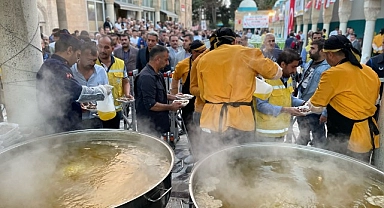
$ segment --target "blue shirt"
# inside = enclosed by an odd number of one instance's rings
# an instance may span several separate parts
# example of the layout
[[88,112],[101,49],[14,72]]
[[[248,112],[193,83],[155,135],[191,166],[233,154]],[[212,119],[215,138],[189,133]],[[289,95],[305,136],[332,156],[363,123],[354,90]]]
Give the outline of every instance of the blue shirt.
[[[107,74],[104,68],[100,66],[95,64],[94,68],[94,72],[88,80],[85,79],[83,75],[79,72],[77,67],[77,63],[75,63],[71,68],[74,78],[80,85],[90,87],[95,87],[99,85],[102,85],[109,84]],[[87,111],[82,113],[82,118],[83,120],[87,119],[91,119],[94,118],[93,113],[89,112],[91,111]]]
[[146,41],[142,38],[140,37],[137,42],[137,48],[141,49],[141,46],[144,46],[144,48],[148,46],[147,45]]

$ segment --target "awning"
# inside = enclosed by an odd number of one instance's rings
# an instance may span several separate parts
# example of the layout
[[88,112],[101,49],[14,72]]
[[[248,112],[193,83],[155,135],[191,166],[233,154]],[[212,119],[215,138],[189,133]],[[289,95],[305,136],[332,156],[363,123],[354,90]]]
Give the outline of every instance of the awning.
[[160,10],[160,12],[165,13],[168,17],[177,18],[178,18],[178,15],[172,12],[164,10]]
[[130,11],[143,11],[143,9],[141,7],[134,4],[126,3],[116,3],[115,1],[115,5],[116,4],[121,8],[119,9]]
[[150,7],[142,6],[141,8],[145,11],[150,11],[154,12],[156,10],[154,8]]

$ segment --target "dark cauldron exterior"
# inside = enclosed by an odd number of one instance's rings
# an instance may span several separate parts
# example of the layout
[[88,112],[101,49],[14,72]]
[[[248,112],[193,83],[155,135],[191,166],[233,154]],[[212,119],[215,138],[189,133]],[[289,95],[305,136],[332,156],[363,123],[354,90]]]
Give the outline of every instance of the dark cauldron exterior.
[[341,167],[348,168],[364,173],[366,177],[372,178],[378,181],[384,182],[384,173],[372,166],[366,163],[344,155],[316,148],[292,144],[276,143],[252,143],[249,144],[227,148],[214,153],[199,162],[193,169],[189,182],[189,190],[190,196],[195,207],[199,208],[195,198],[196,192],[196,184],[198,184],[199,176],[204,177],[209,173],[220,171],[225,164],[222,158],[228,158],[232,160],[246,158],[250,157],[263,159],[266,158],[279,160],[284,159],[294,160],[296,159],[305,158],[316,161],[332,161]]
[[158,176],[158,182],[150,186],[152,187],[140,195],[136,198],[117,206],[124,208],[165,208],[170,196],[172,187],[171,184],[171,173],[174,163],[174,156],[173,151],[169,145],[157,138],[140,133],[123,130],[112,130],[102,129],[100,130],[89,130],[68,132],[32,139],[25,142],[14,145],[0,151],[0,163],[5,163],[12,155],[16,155],[21,152],[30,151],[37,145],[43,145],[49,148],[53,148],[58,145],[65,143],[71,143],[91,141],[108,141],[125,142],[143,146],[148,148],[149,151],[154,151],[154,153],[163,156],[169,161],[169,165],[167,174]]

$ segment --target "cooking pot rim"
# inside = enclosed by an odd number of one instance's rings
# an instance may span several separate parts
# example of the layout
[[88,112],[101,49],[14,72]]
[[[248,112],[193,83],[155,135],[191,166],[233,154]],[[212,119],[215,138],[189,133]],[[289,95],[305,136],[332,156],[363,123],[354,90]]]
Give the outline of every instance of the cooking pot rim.
[[[17,143],[1,150],[0,151],[0,157],[7,152],[22,146],[35,143],[36,142],[40,142],[46,140],[48,140],[62,136],[91,133],[114,133],[112,132],[121,133],[126,133],[127,135],[131,134],[142,136],[145,138],[154,140],[165,147],[170,156],[171,161],[168,169],[166,173],[160,178],[159,178],[157,183],[155,183],[149,188],[147,190],[136,197],[122,203],[113,205],[117,207],[122,206],[139,198],[146,194],[157,187],[170,175],[172,170],[174,166],[175,158],[173,150],[166,142],[151,135],[145,134],[138,132],[121,129],[89,129],[85,130],[80,130],[64,132],[37,137],[32,139],[29,139],[23,142]],[[117,139],[106,138],[105,141],[112,141]],[[99,141],[103,139],[98,139]],[[120,140],[123,141],[125,140]]]
[[332,156],[342,160],[356,163],[361,166],[365,166],[365,167],[382,175],[384,175],[384,172],[371,165],[367,163],[345,155],[330,151],[318,148],[300,145],[294,144],[283,143],[269,142],[254,142],[256,143],[251,143],[240,145],[228,147],[215,152],[210,154],[196,164],[193,169],[189,179],[189,193],[193,203],[196,208],[199,208],[195,199],[193,188],[193,181],[196,176],[197,172],[204,163],[209,160],[216,155],[223,152],[227,152],[246,147],[278,147],[296,149],[300,149],[305,150],[311,152],[315,152],[319,154]]

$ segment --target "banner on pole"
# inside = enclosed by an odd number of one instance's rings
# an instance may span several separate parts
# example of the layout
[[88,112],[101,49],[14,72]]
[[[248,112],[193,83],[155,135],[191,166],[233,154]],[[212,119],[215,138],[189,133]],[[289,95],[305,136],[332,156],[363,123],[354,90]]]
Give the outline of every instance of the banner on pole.
[[304,0],[295,0],[295,9],[294,14],[295,12],[295,17],[300,16],[302,16],[304,13]]
[[314,0],[315,2],[314,7],[316,10],[320,10],[321,8],[322,0]]
[[289,15],[288,30],[289,30],[288,33],[291,31],[293,31],[294,22],[294,18],[295,2],[297,1],[293,0],[290,0],[289,3]]
[[243,28],[268,28],[269,24],[269,16],[267,15],[252,15],[248,16],[244,16],[243,21]]
[[206,20],[201,20],[201,30],[207,30]]

